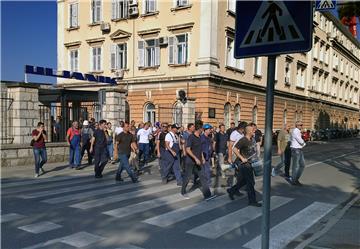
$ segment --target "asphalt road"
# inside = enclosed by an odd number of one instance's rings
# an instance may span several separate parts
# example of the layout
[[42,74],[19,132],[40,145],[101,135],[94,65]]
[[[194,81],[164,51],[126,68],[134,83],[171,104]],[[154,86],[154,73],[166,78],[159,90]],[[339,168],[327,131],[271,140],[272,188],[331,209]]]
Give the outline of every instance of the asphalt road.
[[[93,168],[86,168],[80,171],[71,170],[60,164],[46,166],[50,172],[37,179],[30,178],[34,175],[32,166],[12,169],[2,168],[1,249],[30,248],[104,248],[108,249],[127,248],[260,248],[261,236],[261,208],[248,207],[246,196],[238,197],[233,202],[229,199],[223,187],[216,188],[219,197],[208,202],[202,200],[201,192],[197,189],[190,193],[191,199],[185,200],[179,196],[180,190],[173,181],[165,185],[161,184],[157,165],[153,166],[150,172],[141,176],[141,182],[133,185],[127,177],[124,183],[115,183],[114,178],[115,165],[109,165],[105,170],[105,177],[100,180],[92,178]],[[302,242],[321,230],[354,195],[359,188],[360,170],[360,139],[347,139],[308,145],[304,150],[307,165],[301,181],[305,186],[291,186],[281,177],[272,177],[270,248],[294,248]],[[262,177],[256,179],[257,198],[261,201],[262,185]],[[274,166],[279,159],[276,155],[273,159]],[[224,184],[224,179],[218,179]],[[356,224],[355,229],[360,229]]]

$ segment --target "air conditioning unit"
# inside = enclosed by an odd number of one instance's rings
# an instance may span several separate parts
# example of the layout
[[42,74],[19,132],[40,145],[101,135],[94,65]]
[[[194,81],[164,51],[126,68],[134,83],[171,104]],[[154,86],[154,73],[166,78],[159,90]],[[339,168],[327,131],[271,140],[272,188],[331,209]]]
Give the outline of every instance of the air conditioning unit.
[[129,6],[132,7],[137,7],[138,5],[138,1],[136,0],[130,0],[129,2]]
[[138,8],[139,7],[133,6],[135,7],[130,7],[129,10],[129,15],[132,16],[138,16],[139,13]]
[[116,79],[123,79],[124,75],[124,70],[122,69],[117,69],[115,72]]
[[104,22],[100,24],[102,25],[100,27],[102,32],[103,31],[110,31],[110,23]]
[[289,86],[290,85],[290,81],[289,77],[285,77],[285,85]]
[[164,36],[166,37],[160,37],[159,40],[159,45],[161,46],[169,44],[168,43],[168,37]]

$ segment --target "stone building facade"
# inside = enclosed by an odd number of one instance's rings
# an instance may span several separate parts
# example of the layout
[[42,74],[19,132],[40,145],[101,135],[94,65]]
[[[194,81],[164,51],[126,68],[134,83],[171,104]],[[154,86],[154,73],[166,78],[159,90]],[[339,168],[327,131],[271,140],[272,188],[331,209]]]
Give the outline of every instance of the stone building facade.
[[[183,104],[177,99],[179,90],[185,90],[188,97],[194,100],[192,107],[196,117],[215,125],[224,122],[227,126],[233,121],[243,120],[256,122],[260,128],[264,128],[267,57],[262,57],[237,60],[233,59],[235,16],[235,0],[209,1],[178,0],[168,1],[153,0],[73,1],[58,0],[58,69],[85,72],[115,77],[119,73],[124,75],[118,87],[128,90],[126,104],[130,114],[128,119],[137,121],[178,121],[176,110]],[[337,127],[359,128],[359,90],[360,44],[341,24],[334,16],[325,12],[315,12],[313,30],[313,49],[306,53],[291,54],[278,56],[276,62],[275,106],[274,115],[274,129],[280,129],[284,123],[292,123],[297,120],[302,120],[306,129]],[[57,83],[59,87],[97,91],[101,88],[87,82],[59,79]]]

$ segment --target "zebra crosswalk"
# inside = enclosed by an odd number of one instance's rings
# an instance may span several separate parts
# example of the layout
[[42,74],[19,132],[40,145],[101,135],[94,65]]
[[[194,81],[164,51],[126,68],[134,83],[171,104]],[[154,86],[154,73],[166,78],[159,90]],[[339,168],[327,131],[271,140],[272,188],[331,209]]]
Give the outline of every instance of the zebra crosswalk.
[[[161,184],[159,179],[147,179],[134,184],[129,181],[122,183],[116,183],[113,178],[96,181],[79,177],[78,179],[70,178],[49,178],[45,183],[40,181],[28,181],[12,183],[6,183],[5,193],[21,193],[18,195],[14,195],[13,199],[35,202],[39,205],[57,206],[74,210],[78,214],[88,212],[95,213],[114,222],[124,219],[133,220],[135,225],[140,226],[149,233],[161,233],[161,231],[172,231],[180,233],[179,240],[193,238],[217,242],[229,234],[236,234],[250,223],[259,223],[262,213],[261,208],[246,205],[246,196],[242,196],[234,201],[230,200],[225,191],[219,193],[218,197],[208,202],[203,200],[201,191],[197,189],[189,193],[190,198],[185,200],[180,194],[180,188],[175,183]],[[293,240],[305,232],[334,209],[338,205],[317,201],[302,201],[293,196],[275,195],[271,197],[271,212],[275,218],[270,231],[270,248],[284,248]],[[23,220],[16,228],[22,233],[30,233],[35,236],[67,229],[68,224],[49,220],[37,220],[33,219],[27,224],[29,215],[25,213],[18,213],[10,212],[1,214],[1,221],[5,225]],[[108,237],[98,233],[99,227],[93,232],[89,226],[89,230],[66,235],[62,234],[43,242],[25,246],[24,248],[33,249],[54,245],[56,243],[61,243],[75,247],[100,248],[102,244]],[[252,234],[240,237],[241,245],[246,248],[253,249],[261,248],[261,228],[250,230]],[[135,241],[124,246],[120,244],[111,248],[147,248],[146,244]],[[300,205],[301,208],[290,211],[285,215],[277,216],[276,210],[285,208],[292,205]],[[71,219],[72,212],[68,213],[67,219]],[[195,247],[204,248],[199,242]],[[148,247],[156,248],[156,244]]]

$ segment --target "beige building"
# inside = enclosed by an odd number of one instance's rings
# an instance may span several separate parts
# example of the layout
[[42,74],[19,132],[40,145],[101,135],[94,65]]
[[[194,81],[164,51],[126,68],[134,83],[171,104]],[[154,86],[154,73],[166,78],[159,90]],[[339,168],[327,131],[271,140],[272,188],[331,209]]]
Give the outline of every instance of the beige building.
[[[177,98],[179,90],[185,90],[190,102],[194,98],[196,117],[213,124],[242,120],[257,122],[260,128],[264,128],[265,112],[265,97],[267,57],[252,58],[237,60],[233,59],[235,15],[235,0],[210,1],[180,0],[114,0],[70,1],[58,0],[58,69],[82,72],[114,77],[123,74],[123,79],[117,87],[128,89],[127,102],[131,120],[139,121],[158,121],[181,122],[181,103]],[[314,13],[313,49],[306,53],[291,54],[279,56],[276,61],[276,71],[274,129],[279,129],[285,123],[292,123],[296,120],[303,120],[306,128],[346,127],[351,128],[359,127],[359,93],[360,43],[329,13]],[[104,87],[87,82],[59,79],[58,87],[92,90],[96,91]]]

